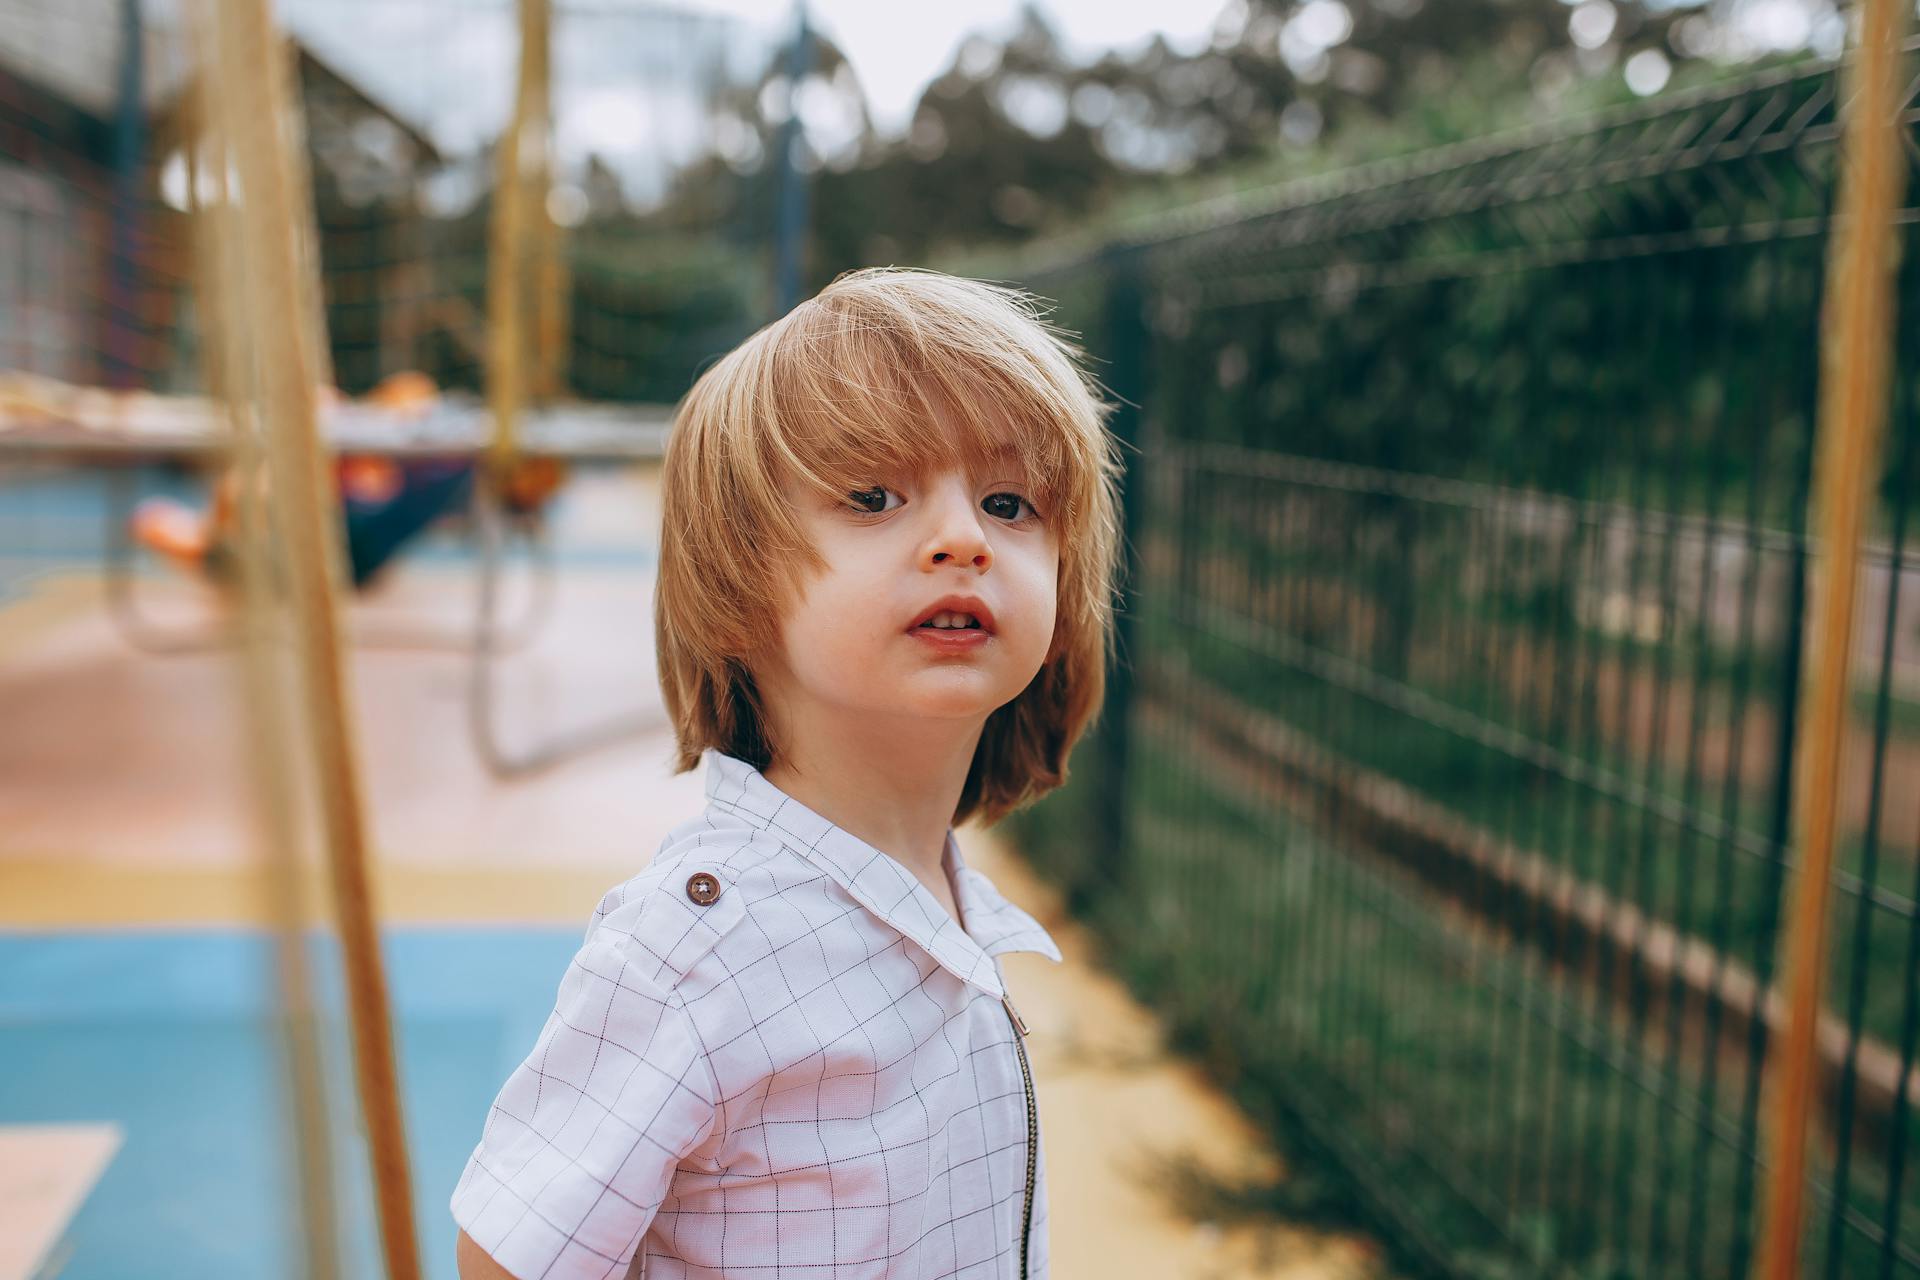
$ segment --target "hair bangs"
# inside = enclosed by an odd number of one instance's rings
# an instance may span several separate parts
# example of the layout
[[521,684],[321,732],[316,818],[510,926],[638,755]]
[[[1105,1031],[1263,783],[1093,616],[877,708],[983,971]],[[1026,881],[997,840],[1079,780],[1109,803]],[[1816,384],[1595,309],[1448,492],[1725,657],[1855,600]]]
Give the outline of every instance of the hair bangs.
[[1065,421],[1086,396],[1075,398],[1045,384],[1025,362],[1027,353],[965,349],[917,350],[900,333],[880,324],[843,325],[817,309],[778,342],[768,367],[767,399],[775,409],[767,421],[766,444],[776,468],[830,499],[858,489],[950,469],[1016,482],[1043,511],[1049,511],[1075,465],[1076,426]]

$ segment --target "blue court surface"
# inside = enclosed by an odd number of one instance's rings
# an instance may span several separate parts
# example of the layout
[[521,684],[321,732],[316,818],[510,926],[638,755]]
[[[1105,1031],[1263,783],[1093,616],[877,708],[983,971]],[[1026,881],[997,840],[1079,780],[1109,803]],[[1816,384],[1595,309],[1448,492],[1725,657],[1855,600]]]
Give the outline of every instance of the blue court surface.
[[[121,1127],[123,1143],[76,1214],[59,1249],[61,1280],[211,1280],[299,1275],[300,1215],[281,1042],[274,1024],[276,993],[272,936],[247,930],[0,933],[0,1124],[110,1122]],[[454,1229],[446,1204],[497,1088],[535,1039],[582,932],[577,928],[420,927],[390,930],[383,939],[412,1169],[416,1219],[426,1276],[454,1280]],[[356,1112],[335,1108],[338,1195],[351,1235],[342,1247],[344,1275],[381,1275],[368,1169]],[[328,1024],[324,1031],[330,1097],[351,1100],[353,1081],[335,945],[329,938],[310,945]]]

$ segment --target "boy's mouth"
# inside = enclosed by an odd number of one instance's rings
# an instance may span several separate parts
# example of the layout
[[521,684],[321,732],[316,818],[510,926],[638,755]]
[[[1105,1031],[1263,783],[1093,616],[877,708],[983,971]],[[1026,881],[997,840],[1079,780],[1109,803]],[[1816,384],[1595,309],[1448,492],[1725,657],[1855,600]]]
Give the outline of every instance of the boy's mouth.
[[933,619],[909,629],[907,635],[925,649],[941,654],[954,655],[978,653],[992,640],[991,633],[976,621],[971,621],[962,616],[959,625],[951,625],[954,615],[944,613]]
[[923,610],[908,627],[908,631],[921,630],[958,631],[968,630],[993,633],[995,619],[984,603],[976,597],[955,595],[942,598]]

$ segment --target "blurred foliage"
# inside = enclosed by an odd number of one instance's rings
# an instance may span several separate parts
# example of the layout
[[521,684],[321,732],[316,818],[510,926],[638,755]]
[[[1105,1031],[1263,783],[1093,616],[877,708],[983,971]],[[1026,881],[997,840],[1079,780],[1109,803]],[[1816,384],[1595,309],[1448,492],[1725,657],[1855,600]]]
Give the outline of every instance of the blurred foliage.
[[687,389],[706,360],[740,343],[758,323],[768,266],[764,248],[731,246],[711,237],[675,231],[630,239],[605,226],[595,224],[576,233],[571,242],[573,337],[568,383],[575,394],[587,399],[673,403]]
[[[1003,247],[1069,232],[1093,234],[1105,223],[1205,197],[1635,99],[1619,71],[1626,58],[1650,50],[1669,61],[1674,88],[1745,70],[1702,60],[1697,51],[1714,46],[1698,6],[1611,4],[1612,30],[1599,48],[1579,48],[1569,36],[1570,7],[1561,0],[1352,0],[1258,0],[1225,6],[1212,45],[1198,53],[1177,53],[1158,37],[1135,55],[1110,53],[1088,66],[1073,62],[1040,9],[1030,5],[1005,38],[971,37],[921,96],[905,137],[885,138],[868,131],[827,155],[801,158],[816,166],[809,278],[816,288],[854,265],[924,261],[969,246]],[[735,93],[720,109],[757,141],[684,172],[659,220],[690,227],[722,221],[755,235],[772,225],[778,167],[767,162],[786,101],[784,68],[777,59],[755,85]],[[813,79],[836,94],[855,92],[838,49],[820,40]],[[1346,36],[1318,52],[1302,26],[1323,38],[1347,27]]]
[[[775,50],[758,76],[713,93],[714,152],[680,172],[657,205],[635,208],[605,161],[565,178],[579,217],[565,238],[573,292],[567,376],[572,393],[593,398],[674,400],[706,361],[772,316],[771,241],[783,167],[772,161],[795,103],[803,125],[793,159],[813,187],[803,286],[808,293],[858,265],[926,263],[981,277],[1026,278],[1034,264],[1151,231],[1171,210],[1245,198],[1300,177],[1546,124],[1638,99],[1622,70],[1632,58],[1651,59],[1668,93],[1753,70],[1722,34],[1722,0],[1596,0],[1574,7],[1561,0],[1229,0],[1206,48],[1181,53],[1157,38],[1140,49],[1076,63],[1039,7],[1029,5],[1004,34],[970,36],[921,95],[901,137],[876,130],[852,66],[831,40],[814,33],[807,76],[796,92],[787,83],[787,50]],[[432,284],[393,279],[373,294],[334,293],[329,301],[341,385],[361,390],[390,368],[381,340],[392,298],[438,289],[454,302],[436,314],[419,358],[446,385],[479,384],[491,157],[485,152],[453,163],[478,196],[458,213],[427,213],[413,198],[339,198],[337,145],[311,93],[320,216],[329,270],[353,273],[431,258]]]

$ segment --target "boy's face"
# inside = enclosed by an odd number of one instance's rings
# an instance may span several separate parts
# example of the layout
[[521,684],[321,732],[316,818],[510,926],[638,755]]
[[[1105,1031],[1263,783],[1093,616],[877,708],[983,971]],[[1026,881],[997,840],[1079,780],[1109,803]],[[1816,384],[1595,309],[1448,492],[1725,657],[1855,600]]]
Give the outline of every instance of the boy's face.
[[[795,586],[802,596],[780,623],[781,650],[755,676],[789,716],[857,716],[874,725],[894,717],[983,721],[990,713],[1022,693],[1041,667],[1053,641],[1060,546],[1047,512],[1037,510],[1015,466],[1000,464],[907,477],[880,477],[837,503],[791,483],[786,492],[801,527],[828,567]],[[918,625],[947,596],[974,596],[979,629],[939,630]]]

